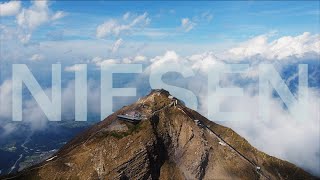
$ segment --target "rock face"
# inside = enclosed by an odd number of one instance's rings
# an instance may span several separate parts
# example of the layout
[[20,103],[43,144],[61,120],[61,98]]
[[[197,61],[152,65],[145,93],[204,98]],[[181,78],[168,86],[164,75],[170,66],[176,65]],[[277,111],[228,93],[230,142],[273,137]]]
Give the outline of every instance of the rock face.
[[[217,124],[210,121],[196,112],[184,106],[180,101],[175,99],[166,90],[155,90],[132,105],[124,107],[76,137],[46,161],[5,178],[12,179],[129,179],[170,179],[174,180],[185,179],[317,179],[289,162],[283,161],[259,151],[253,147],[243,138],[230,129]],[[125,114],[133,111],[138,112],[144,116],[140,123],[135,124],[119,119],[116,115]]]

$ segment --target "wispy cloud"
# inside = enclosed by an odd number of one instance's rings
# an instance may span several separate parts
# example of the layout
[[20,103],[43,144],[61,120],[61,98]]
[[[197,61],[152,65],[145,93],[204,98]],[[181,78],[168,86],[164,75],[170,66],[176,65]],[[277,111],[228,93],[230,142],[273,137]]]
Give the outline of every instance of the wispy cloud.
[[96,37],[99,38],[103,38],[111,36],[116,36],[116,37],[123,33],[129,33],[134,31],[134,28],[142,28],[147,25],[149,24],[151,19],[148,16],[148,12],[147,14],[146,12],[142,14],[137,16],[132,16],[131,18],[131,15],[126,13],[124,16],[125,21],[124,21],[117,19],[110,19],[99,25],[96,30]]
[[29,59],[31,61],[42,61],[44,58],[44,56],[40,54],[36,54],[32,55]]
[[72,72],[79,71],[83,70],[85,66],[84,66],[81,64],[76,64],[74,65],[65,67],[65,69],[63,69],[67,72]]
[[195,27],[196,23],[195,23],[188,18],[182,18],[181,21],[181,27],[185,32],[189,32],[191,30]]
[[124,42],[122,38],[118,38],[120,39],[117,39],[114,43],[111,48],[111,52],[113,53],[117,52],[120,47],[123,43]]
[[193,16],[191,19],[187,17],[181,19],[181,25],[180,27],[186,32],[188,32],[195,28],[196,26],[200,26],[206,23],[210,23],[211,22],[213,18],[213,14],[209,11],[206,11],[198,15]]
[[57,11],[51,18],[51,20],[55,21],[56,20],[60,19],[66,16],[66,13],[62,11]]

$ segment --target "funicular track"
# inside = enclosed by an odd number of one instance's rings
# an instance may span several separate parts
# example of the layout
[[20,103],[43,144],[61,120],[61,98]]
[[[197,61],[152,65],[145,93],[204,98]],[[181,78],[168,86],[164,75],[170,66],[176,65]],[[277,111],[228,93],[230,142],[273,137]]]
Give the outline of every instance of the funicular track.
[[[240,152],[230,144],[222,138],[215,132],[205,124],[203,123],[200,124],[209,131],[221,142],[226,143],[224,144],[230,148],[228,149],[230,149],[234,152],[244,160],[248,163],[252,165],[255,168],[256,172],[262,176],[267,179],[270,179],[270,177],[264,174],[262,170],[259,166],[252,161]],[[194,120],[195,120],[194,116],[184,107],[183,106],[179,106],[180,109],[190,118]]]

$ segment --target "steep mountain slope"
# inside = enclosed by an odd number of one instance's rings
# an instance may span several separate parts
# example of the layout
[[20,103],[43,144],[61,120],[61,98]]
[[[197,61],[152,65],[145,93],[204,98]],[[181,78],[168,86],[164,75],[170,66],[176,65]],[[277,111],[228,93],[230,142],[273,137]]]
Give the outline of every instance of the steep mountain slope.
[[[39,164],[14,175],[4,177],[4,179],[119,179],[245,179],[317,179],[289,162],[277,159],[255,149],[243,138],[230,129],[217,124],[210,121],[196,112],[186,107],[178,100],[174,99],[166,90],[155,90],[132,105],[124,107],[76,137],[50,158]],[[132,123],[119,119],[117,115],[132,113],[137,111],[144,116],[140,123]]]

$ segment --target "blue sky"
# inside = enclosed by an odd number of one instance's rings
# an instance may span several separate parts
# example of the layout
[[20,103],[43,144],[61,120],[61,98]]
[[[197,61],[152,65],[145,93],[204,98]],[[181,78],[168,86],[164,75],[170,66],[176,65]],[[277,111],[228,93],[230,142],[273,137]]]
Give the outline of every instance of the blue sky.
[[319,24],[314,23],[319,21],[319,1],[313,1],[301,2],[297,1],[275,2],[261,1],[263,2],[246,1],[238,2],[232,1],[210,2],[212,1],[198,2],[166,2],[149,2],[145,1],[139,2],[102,2],[96,1],[92,2],[80,1],[75,6],[75,2],[69,1],[65,2],[52,3],[52,9],[60,9],[70,13],[70,17],[66,18],[67,22],[76,27],[83,28],[85,21],[87,26],[99,24],[108,18],[120,17],[127,12],[131,12],[140,14],[146,12],[149,14],[152,20],[149,28],[164,29],[174,29],[180,25],[181,18],[194,18],[204,13],[210,13],[213,17],[209,23],[201,23],[186,37],[194,38],[198,32],[209,37],[214,37],[218,34],[232,38],[233,37],[240,40],[251,36],[275,30],[290,35],[298,34],[308,29],[309,32],[315,33],[319,31]]
[[[41,8],[37,8],[33,1],[22,1],[14,6],[7,6],[14,1],[1,1],[2,12],[1,19],[2,49],[7,53],[2,53],[1,58],[11,62],[28,61],[33,55],[37,55],[39,59],[47,59],[43,63],[48,62],[75,63],[84,63],[84,59],[91,59],[95,57],[110,58],[114,59],[142,55],[150,58],[163,54],[170,49],[182,55],[191,55],[211,51],[220,53],[259,36],[266,36],[269,43],[282,37],[296,37],[306,32],[316,36],[320,32],[319,19],[319,1],[239,1],[204,1],[200,2],[188,1],[184,2],[180,1],[169,2],[164,0],[155,2],[145,1],[136,2],[124,1],[115,2],[109,1],[49,1]],[[98,27],[111,22],[115,26],[110,28],[106,25],[101,29],[113,31],[97,37]],[[130,25],[135,19],[139,22],[117,33],[118,28]],[[17,48],[21,53],[16,55]],[[32,12],[37,14],[31,17]],[[83,59],[77,61],[72,59]]]
[[91,63],[97,65],[104,60],[115,60],[119,62],[133,62],[133,58],[142,59],[147,65],[149,60],[157,56],[162,56],[169,51],[173,51],[182,56],[191,56],[208,52],[212,53],[221,60],[248,60],[257,55],[261,55],[265,59],[287,59],[292,56],[297,56],[298,59],[306,59],[305,55],[317,53],[320,28],[320,1],[203,1],[199,2],[193,1],[154,1],[140,1],[134,2],[124,1],[15,1],[1,0],[0,28],[1,36],[1,56],[2,64],[23,63],[29,64],[31,68],[49,70],[52,63],[61,63],[67,66],[77,63]]
[[[35,32],[32,39],[36,41],[48,39],[48,33],[54,34],[64,32],[63,39],[95,39],[95,29],[98,25],[111,18],[121,18],[125,13],[129,12],[133,14],[142,14],[146,12],[151,20],[149,25],[145,27],[143,32],[124,37],[128,40],[132,40],[141,42],[150,40],[155,40],[159,42],[169,42],[173,40],[177,43],[214,43],[239,42],[260,34],[271,32],[277,32],[277,36],[286,35],[296,35],[306,31],[313,33],[319,33],[319,24],[314,22],[319,22],[319,1],[287,1],[283,2],[253,1],[227,1],[213,2],[209,1],[199,2],[186,1],[188,2],[160,2],[162,1],[152,2],[145,1],[137,2],[130,2],[122,1],[118,2],[100,1],[58,1],[49,3],[51,11],[62,11],[66,13],[66,16],[55,23],[48,26],[40,26]],[[183,32],[180,28],[182,18],[188,18],[195,23],[194,28],[187,32]],[[5,17],[1,19],[2,24],[14,25],[14,17]],[[22,6],[27,8],[31,4],[29,1],[23,1]],[[160,36],[146,36],[147,32],[152,32]],[[210,15],[211,19],[209,20],[205,17],[201,17],[205,14]]]

